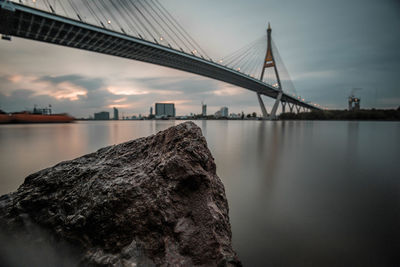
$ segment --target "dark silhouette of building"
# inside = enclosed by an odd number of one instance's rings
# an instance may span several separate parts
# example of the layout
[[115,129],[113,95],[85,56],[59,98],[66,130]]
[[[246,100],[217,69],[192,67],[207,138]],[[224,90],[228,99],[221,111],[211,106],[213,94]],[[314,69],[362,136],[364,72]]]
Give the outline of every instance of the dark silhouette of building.
[[174,103],[156,103],[155,106],[155,113],[156,117],[175,117],[175,108]]
[[207,105],[202,103],[202,115],[203,117],[207,116]]
[[114,120],[119,120],[119,113],[118,109],[114,107],[113,109],[114,115]]
[[102,112],[96,113],[94,115],[94,119],[97,120],[108,120],[110,119],[110,115],[109,112],[103,111]]
[[355,111],[360,110],[360,100],[361,102],[360,98],[354,97],[354,95],[351,95],[348,99],[348,107],[349,105],[348,110],[351,111]]

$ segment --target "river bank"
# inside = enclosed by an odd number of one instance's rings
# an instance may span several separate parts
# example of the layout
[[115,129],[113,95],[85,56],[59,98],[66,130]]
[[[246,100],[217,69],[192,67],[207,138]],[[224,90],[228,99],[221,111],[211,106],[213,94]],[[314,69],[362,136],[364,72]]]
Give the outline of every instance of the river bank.
[[366,109],[354,111],[342,110],[327,110],[306,112],[294,113],[282,113],[279,117],[280,120],[358,120],[381,121],[400,121],[400,108],[397,109],[374,109],[366,110]]

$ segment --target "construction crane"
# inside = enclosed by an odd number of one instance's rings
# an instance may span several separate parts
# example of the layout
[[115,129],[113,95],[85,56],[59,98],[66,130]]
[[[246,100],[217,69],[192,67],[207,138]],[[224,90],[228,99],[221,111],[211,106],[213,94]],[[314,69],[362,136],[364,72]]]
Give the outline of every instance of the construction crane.
[[362,88],[353,88],[348,98],[348,110],[351,111],[359,110],[360,108],[360,103],[361,99],[357,97],[355,97],[354,93],[359,90],[362,90]]

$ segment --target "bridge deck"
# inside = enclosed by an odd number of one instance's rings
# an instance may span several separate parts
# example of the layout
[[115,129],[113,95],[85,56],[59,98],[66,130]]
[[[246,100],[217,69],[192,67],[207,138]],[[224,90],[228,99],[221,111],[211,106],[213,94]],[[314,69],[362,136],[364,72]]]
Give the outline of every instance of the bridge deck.
[[[26,6],[12,2],[13,10],[5,8],[0,8],[0,33],[13,36],[75,48],[156,64],[200,75],[245,88],[252,91],[257,92],[272,98],[276,98],[279,92],[277,89],[252,77],[211,61],[165,46],[96,26],[92,25],[76,20]],[[292,103],[310,109],[320,109],[316,107],[284,93],[282,97],[282,101]]]

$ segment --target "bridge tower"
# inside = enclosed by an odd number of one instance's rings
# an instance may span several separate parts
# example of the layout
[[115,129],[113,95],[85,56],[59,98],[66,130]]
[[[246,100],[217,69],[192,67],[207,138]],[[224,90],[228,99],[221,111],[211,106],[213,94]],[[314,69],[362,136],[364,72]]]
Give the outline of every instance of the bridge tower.
[[274,68],[274,71],[276,76],[277,82],[278,94],[276,98],[276,100],[270,114],[268,116],[268,114],[263,101],[261,97],[261,93],[258,92],[257,95],[258,99],[264,119],[267,119],[272,120],[276,119],[276,112],[282,97],[283,91],[282,93],[282,88],[280,79],[273,53],[272,46],[272,41],[271,34],[272,30],[270,24],[271,23],[268,23],[267,34],[267,49],[265,59],[263,64],[263,68],[261,73],[260,80],[262,81],[264,77],[265,70],[269,68]]

